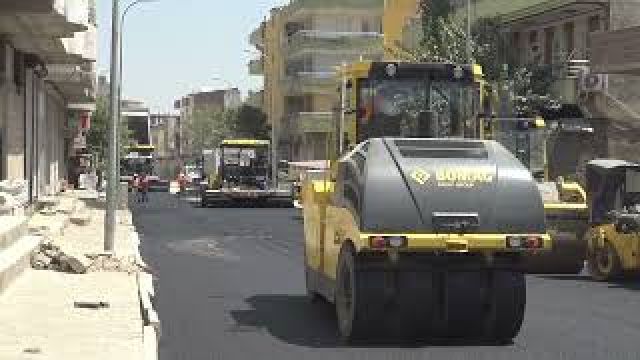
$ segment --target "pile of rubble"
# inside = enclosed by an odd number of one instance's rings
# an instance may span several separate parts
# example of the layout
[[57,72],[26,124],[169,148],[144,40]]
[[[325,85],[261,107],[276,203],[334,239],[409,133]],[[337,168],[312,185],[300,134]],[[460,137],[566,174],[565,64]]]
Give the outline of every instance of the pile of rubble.
[[87,255],[93,261],[89,267],[89,272],[125,272],[131,274],[141,270],[143,270],[133,259],[125,258],[120,258],[110,255],[98,254],[100,255]]
[[32,256],[31,263],[32,267],[37,270],[49,270],[77,274],[84,274],[88,272],[125,272],[131,274],[141,271],[149,271],[145,267],[140,265],[132,258],[119,258],[112,255],[105,254],[85,255],[76,256],[67,254],[58,246],[50,242],[43,242],[36,253]]
[[71,256],[62,251],[59,246],[58,246],[48,241],[41,244],[37,252],[34,253],[31,260],[32,267],[37,270],[50,270],[69,273],[80,274],[87,273],[91,264],[90,260],[83,256]]

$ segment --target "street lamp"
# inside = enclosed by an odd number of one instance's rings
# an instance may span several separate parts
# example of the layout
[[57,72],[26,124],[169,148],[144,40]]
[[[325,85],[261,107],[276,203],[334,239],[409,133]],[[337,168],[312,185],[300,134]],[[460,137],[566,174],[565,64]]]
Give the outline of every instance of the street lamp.
[[472,60],[471,35],[472,37],[471,30],[471,19],[472,15],[471,4],[472,0],[467,0],[467,7],[466,5],[467,13],[467,29],[466,50],[468,63],[471,64]]
[[120,5],[120,0],[112,0],[111,62],[110,73],[110,122],[108,128],[108,140],[107,197],[104,231],[104,248],[105,252],[110,253],[114,251],[116,216],[116,212],[119,194],[119,132],[121,105],[121,93],[122,51],[121,20],[123,22],[126,15],[131,8],[136,5],[143,2],[153,2],[158,0],[136,0],[128,5],[122,15],[119,13]]
[[[123,51],[123,38],[124,26],[127,14],[136,6],[143,3],[148,3],[157,2],[160,0],[137,0],[132,2],[126,7],[121,16],[120,22],[119,43],[119,71],[118,92],[117,96],[118,100],[118,124],[122,126],[122,85],[123,63],[122,57]],[[118,169],[120,166],[120,151],[119,153],[120,145],[120,136],[118,132],[118,156],[117,163]]]
[[112,30],[110,80],[110,120],[108,128],[108,150],[107,155],[108,159],[107,178],[107,199],[104,230],[104,248],[105,252],[113,252],[114,248],[117,200],[119,182],[119,178],[117,162],[118,160],[118,144],[117,140],[118,136],[119,109],[118,100],[118,83],[119,77],[117,73],[119,69],[119,39],[119,0],[112,0]]

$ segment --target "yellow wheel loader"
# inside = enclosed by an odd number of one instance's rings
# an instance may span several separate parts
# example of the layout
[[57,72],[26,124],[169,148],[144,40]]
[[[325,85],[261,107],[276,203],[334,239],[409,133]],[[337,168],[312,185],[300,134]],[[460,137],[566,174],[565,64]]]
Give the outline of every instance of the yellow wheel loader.
[[611,280],[627,273],[633,273],[637,275],[640,270],[640,165],[620,160],[607,160],[595,160],[588,163],[586,170],[587,189],[589,194],[590,214],[590,227],[586,236],[588,243],[588,265],[592,278],[599,281]]
[[563,131],[559,125],[555,130],[548,129],[543,118],[491,118],[486,124],[485,137],[499,142],[512,152],[532,173],[537,182],[538,187],[543,199],[548,231],[553,239],[553,249],[549,252],[534,252],[526,256],[525,268],[528,273],[559,273],[576,274],[582,271],[586,254],[586,242],[583,237],[588,226],[588,211],[586,194],[581,185],[576,182],[566,181],[560,178],[555,181],[551,180],[548,175],[547,140],[553,131]]
[[537,185],[530,172],[513,154],[495,141],[467,139],[479,137],[477,119],[482,70],[477,66],[436,63],[359,62],[342,67],[340,74],[340,105],[336,107],[335,126],[327,143],[327,155],[331,165],[324,178],[306,181],[302,187],[305,239],[305,264],[307,291],[312,299],[324,298],[335,305],[339,332],[346,342],[404,338],[479,338],[500,342],[511,341],[519,332],[525,315],[526,287],[522,267],[524,254],[551,250],[551,238],[546,232],[544,206]]

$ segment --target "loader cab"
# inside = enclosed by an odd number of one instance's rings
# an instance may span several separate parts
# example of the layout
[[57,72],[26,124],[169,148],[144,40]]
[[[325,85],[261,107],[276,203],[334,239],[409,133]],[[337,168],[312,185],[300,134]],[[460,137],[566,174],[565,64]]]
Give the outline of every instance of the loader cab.
[[[624,161],[616,160],[595,160],[588,163],[586,175],[588,193],[590,194],[590,207],[591,211],[590,218],[592,224],[599,224],[614,223],[622,217],[637,217],[640,221],[640,165]],[[640,226],[635,230],[640,232]]]
[[586,237],[588,242],[587,261],[591,277],[598,281],[612,280],[626,272],[637,273],[640,269],[640,165],[626,161],[606,159],[607,160],[593,160],[586,165],[586,180],[589,193],[590,223],[590,228]]
[[343,66],[340,73],[342,85],[339,92],[341,103],[338,108],[335,142],[338,146],[338,153],[342,154],[354,149],[356,145],[372,138],[388,137],[417,138],[477,137],[477,118],[480,101],[480,93],[482,78],[482,69],[475,65],[458,65],[446,63],[431,63],[359,62]]

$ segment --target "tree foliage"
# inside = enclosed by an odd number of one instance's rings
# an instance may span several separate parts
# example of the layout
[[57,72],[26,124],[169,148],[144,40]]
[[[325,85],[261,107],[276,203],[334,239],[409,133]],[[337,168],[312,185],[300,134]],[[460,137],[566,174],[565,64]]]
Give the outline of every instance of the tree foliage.
[[505,31],[497,18],[486,18],[476,19],[472,25],[470,37],[467,33],[465,23],[455,19],[449,0],[420,0],[420,7],[422,27],[421,40],[417,48],[407,48],[399,44],[393,49],[394,55],[401,60],[419,62],[430,62],[469,63],[467,44],[469,42],[472,61],[482,66],[485,77],[488,83],[496,88],[507,89],[517,112],[529,115],[535,114],[541,108],[553,108],[559,106],[550,94],[554,76],[550,66],[533,63],[519,63],[516,54],[511,48]]
[[225,111],[207,110],[196,111],[192,115],[188,117],[185,125],[187,141],[189,145],[189,150],[194,154],[202,154],[202,150],[212,149],[216,148],[224,139],[235,138],[269,139],[269,128],[267,125],[267,118],[262,110],[248,105],[244,105],[236,109],[230,109]]
[[267,124],[267,116],[261,109],[248,105],[244,105],[235,111],[233,130],[234,135],[238,137],[257,139],[269,139],[269,128]]
[[221,142],[231,134],[233,114],[230,112],[224,112],[209,110],[199,110],[187,117],[185,126],[188,148],[194,155],[198,154],[202,154],[203,150],[217,148]]
[[[108,147],[108,133],[110,118],[110,112],[108,98],[99,96],[96,100],[96,109],[92,116],[91,123],[91,127],[87,135],[87,147],[89,152],[95,156],[97,169],[104,170],[106,164]],[[121,157],[125,155],[126,147],[130,145],[131,141],[131,133],[125,123],[119,127],[119,135],[120,145],[119,149]]]

